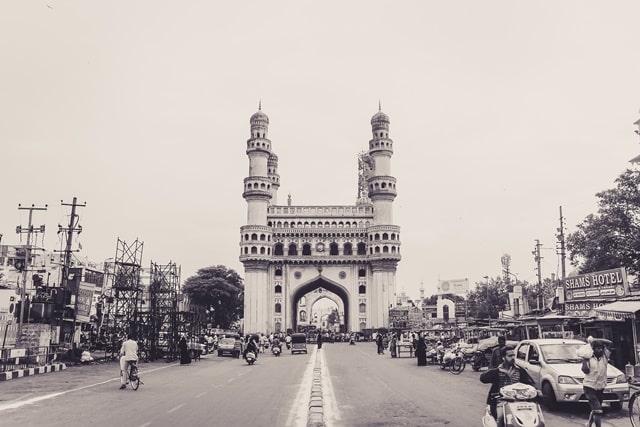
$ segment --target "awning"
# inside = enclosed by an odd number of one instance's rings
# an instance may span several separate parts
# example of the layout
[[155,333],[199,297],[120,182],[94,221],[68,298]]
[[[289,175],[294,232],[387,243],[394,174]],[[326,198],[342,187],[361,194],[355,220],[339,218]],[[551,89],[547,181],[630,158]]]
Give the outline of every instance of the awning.
[[640,301],[617,301],[612,303],[603,305],[595,309],[596,315],[602,316],[606,318],[621,319],[634,319],[637,311],[640,311]]

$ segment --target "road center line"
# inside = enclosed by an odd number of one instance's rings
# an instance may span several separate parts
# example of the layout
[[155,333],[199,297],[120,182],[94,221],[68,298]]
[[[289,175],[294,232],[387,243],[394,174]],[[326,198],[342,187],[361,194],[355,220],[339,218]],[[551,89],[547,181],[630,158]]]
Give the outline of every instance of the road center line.
[[167,412],[167,413],[171,413],[175,411],[185,405],[184,403],[182,404],[181,404],[173,408],[168,411]]
[[314,345],[307,363],[307,367],[302,378],[296,397],[293,401],[285,426],[289,427],[304,427],[307,425],[309,400],[313,379],[313,375],[317,349]]
[[204,392],[200,393],[194,397],[197,399],[201,397],[207,393],[208,392]]
[[341,418],[340,413],[332,384],[329,370],[324,351],[320,353],[321,359],[321,364],[322,368],[321,373],[321,377],[323,400],[323,411],[325,419],[325,426],[331,426],[338,420]]

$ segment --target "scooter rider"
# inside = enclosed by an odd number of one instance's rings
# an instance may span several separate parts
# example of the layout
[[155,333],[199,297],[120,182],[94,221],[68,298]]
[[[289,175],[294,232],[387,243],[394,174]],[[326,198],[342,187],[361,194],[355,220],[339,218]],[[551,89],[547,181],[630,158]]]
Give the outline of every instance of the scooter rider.
[[501,387],[517,383],[522,383],[534,386],[534,382],[525,370],[515,365],[515,352],[513,346],[504,346],[501,352],[503,361],[497,368],[491,369],[481,374],[480,379],[481,383],[490,383],[491,387],[488,394],[487,400],[487,404],[490,405],[491,414],[496,420],[500,427],[502,420],[502,414],[498,417],[497,400]]
[[252,337],[250,337],[245,349],[243,353],[243,358],[246,359],[246,356],[248,352],[253,352],[255,357],[257,358],[258,354],[258,346],[255,342],[255,339]]
[[275,336],[272,341],[272,353],[276,347],[278,350],[282,351],[282,350],[279,338],[276,336]]

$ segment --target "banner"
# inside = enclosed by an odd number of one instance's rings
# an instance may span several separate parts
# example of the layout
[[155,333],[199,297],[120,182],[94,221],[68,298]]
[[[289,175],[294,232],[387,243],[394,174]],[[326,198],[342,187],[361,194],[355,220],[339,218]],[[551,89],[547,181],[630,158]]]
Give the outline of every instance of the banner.
[[469,281],[465,278],[466,279],[448,280],[439,280],[438,287],[438,294],[466,294],[469,290]]
[[90,314],[93,301],[93,297],[95,285],[89,283],[81,282],[79,285],[76,307],[76,321],[90,323]]
[[622,268],[608,270],[568,277],[563,282],[566,302],[607,297],[623,297],[629,295],[629,287],[626,275],[626,270]]

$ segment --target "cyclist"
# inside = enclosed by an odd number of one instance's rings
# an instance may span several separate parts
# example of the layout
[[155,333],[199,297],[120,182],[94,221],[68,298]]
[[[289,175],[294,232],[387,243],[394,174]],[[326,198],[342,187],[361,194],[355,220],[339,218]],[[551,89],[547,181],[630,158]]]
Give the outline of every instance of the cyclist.
[[124,341],[121,347],[119,354],[121,355],[120,360],[120,374],[121,384],[120,389],[125,389],[128,380],[127,375],[127,369],[130,362],[138,360],[138,346],[137,342],[133,338],[133,334],[129,333],[127,335],[127,340]]

